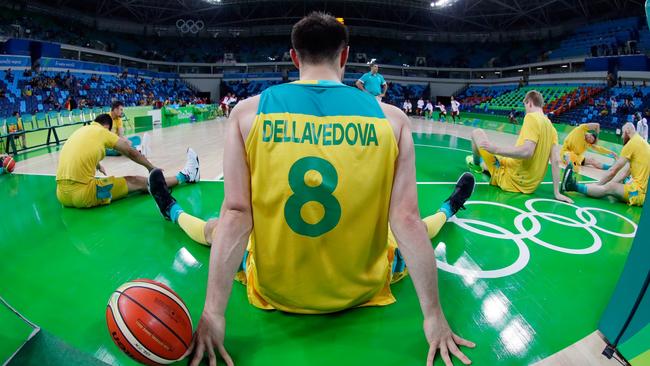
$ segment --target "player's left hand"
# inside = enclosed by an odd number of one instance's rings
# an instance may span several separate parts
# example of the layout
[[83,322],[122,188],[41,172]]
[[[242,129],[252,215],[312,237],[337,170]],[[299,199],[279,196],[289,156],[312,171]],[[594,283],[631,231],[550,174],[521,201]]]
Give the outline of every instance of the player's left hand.
[[575,202],[570,198],[565,195],[560,193],[556,193],[555,195],[555,199],[562,202],[570,203],[571,204]]
[[208,354],[209,366],[217,366],[217,358],[214,349],[216,348],[227,366],[234,366],[234,362],[224,347],[225,329],[225,317],[216,315],[204,311],[198,325],[191,344],[188,349],[184,357],[191,356],[190,366],[198,366],[206,352]]
[[104,176],[108,176],[108,175],[105,169],[102,165],[98,165],[98,171],[104,175]]
[[429,348],[426,365],[433,366],[436,354],[440,349],[440,354],[446,366],[454,366],[449,355],[450,352],[462,362],[466,365],[471,364],[471,360],[459,349],[458,345],[474,348],[475,344],[458,336],[452,332],[443,314],[438,317],[425,318],[424,325],[424,332],[430,347]]

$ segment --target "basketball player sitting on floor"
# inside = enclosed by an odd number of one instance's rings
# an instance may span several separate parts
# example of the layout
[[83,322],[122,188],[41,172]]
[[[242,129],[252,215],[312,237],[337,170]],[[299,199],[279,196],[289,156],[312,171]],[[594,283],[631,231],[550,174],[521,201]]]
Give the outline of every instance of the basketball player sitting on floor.
[[650,172],[650,145],[636,131],[633,123],[626,123],[622,129],[622,134],[624,145],[620,156],[616,162],[599,182],[591,184],[585,184],[577,183],[573,173],[572,165],[567,166],[561,187],[562,191],[575,191],[591,197],[599,198],[607,196],[612,196],[630,205],[643,206],[645,200]]
[[515,146],[501,146],[491,142],[484,131],[476,128],[472,133],[472,146],[473,154],[467,157],[466,162],[474,171],[483,171],[491,176],[490,184],[509,192],[533,193],[541,183],[547,171],[549,158],[551,162],[555,199],[566,202],[573,201],[560,192],[560,176],[558,139],[557,132],[543,112],[543,96],[538,92],[533,90],[527,93],[524,100],[526,115],[518,138]]
[[248,299],[255,307],[304,314],[330,313],[363,306],[383,306],[395,302],[390,285],[406,275],[405,263],[416,289],[424,319],[425,336],[430,347],[426,365],[432,365],[437,350],[448,365],[450,352],[467,365],[471,361],[459,350],[458,345],[475,346],[452,332],[443,313],[439,299],[435,256],[430,239],[463,205],[473,192],[474,178],[468,172],[460,178],[453,193],[436,214],[421,220],[418,208],[414,148],[408,117],[395,107],[378,102],[373,96],[341,83],[349,52],[347,28],[333,17],[322,13],[312,13],[295,24],[292,31],[291,57],[300,73],[300,81],[270,87],[260,95],[243,100],[231,113],[224,152],[225,197],[219,220],[208,224],[185,213],[171,196],[159,169],[154,169],[149,176],[150,190],[164,217],[175,221],[194,239],[204,244],[212,243],[205,307],[194,338],[194,354],[191,365],[197,366],[206,351],[211,365],[216,365],[215,347],[228,365],[234,364],[224,345],[226,308],[235,276],[247,285]]
[[588,149],[592,149],[603,154],[605,154],[616,159],[616,154],[610,150],[603,147],[597,144],[601,126],[597,123],[588,123],[580,125],[573,129],[565,139],[560,153],[563,163],[567,166],[571,164],[574,172],[578,173],[581,166],[586,165],[592,166],[598,169],[607,170],[612,166],[607,164],[602,163],[595,159],[590,157],[585,157],[585,153]]
[[[56,194],[60,203],[67,207],[86,208],[109,204],[113,201],[124,197],[130,192],[147,192],[147,177],[138,176],[96,178],[95,174],[98,169],[103,175],[108,175],[100,163],[103,159],[107,148],[114,149],[134,162],[141,165],[151,171],[154,167],[149,161],[131,146],[128,140],[111,132],[112,120],[108,114],[100,114],[90,125],[81,127],[72,134],[65,143],[60,154],[56,177]],[[184,183],[192,183],[199,180],[199,167],[198,158],[192,149],[188,149],[187,162],[184,169],[175,176],[166,178],[167,184],[171,186]]]

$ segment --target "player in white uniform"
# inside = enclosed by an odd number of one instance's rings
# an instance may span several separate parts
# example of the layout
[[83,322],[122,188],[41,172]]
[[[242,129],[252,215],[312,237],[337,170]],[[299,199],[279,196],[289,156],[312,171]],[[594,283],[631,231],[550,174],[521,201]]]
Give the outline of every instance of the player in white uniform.
[[457,102],[453,96],[451,98],[451,110],[452,110],[451,114],[454,124],[456,121],[457,116],[459,121],[460,121],[459,112],[459,108],[461,104],[458,101]]
[[423,115],[424,105],[424,101],[421,96],[417,102],[417,114],[418,116],[422,116]]
[[412,114],[412,105],[410,101],[411,100],[406,99],[403,104],[403,111],[408,115]]
[[425,119],[432,119],[433,113],[433,109],[434,109],[433,105],[430,100],[428,100],[426,101],[425,112]]
[[446,122],[447,111],[445,106],[439,101],[435,107],[437,109],[439,109],[439,115],[438,117],[440,122],[442,122],[444,116],[444,121]]

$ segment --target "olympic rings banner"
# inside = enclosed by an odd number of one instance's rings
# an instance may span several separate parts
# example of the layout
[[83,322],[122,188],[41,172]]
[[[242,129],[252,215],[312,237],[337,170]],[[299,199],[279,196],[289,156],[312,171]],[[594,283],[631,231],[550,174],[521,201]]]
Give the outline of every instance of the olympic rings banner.
[[181,19],[176,20],[176,26],[179,31],[184,34],[188,33],[195,34],[199,33],[200,31],[204,29],[205,25],[202,20],[197,20],[187,19],[189,20]]

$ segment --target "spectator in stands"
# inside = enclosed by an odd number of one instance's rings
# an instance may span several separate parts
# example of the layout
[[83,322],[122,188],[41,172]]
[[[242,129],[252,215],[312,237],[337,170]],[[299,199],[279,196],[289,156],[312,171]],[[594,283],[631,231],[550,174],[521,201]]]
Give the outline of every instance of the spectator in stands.
[[613,95],[610,99],[611,109],[611,115],[616,115],[618,107],[618,103],[615,97]]
[[[16,130],[12,131],[10,130],[7,132],[17,132],[24,131],[24,128],[22,119],[20,114],[18,111],[14,111],[12,115],[15,117],[17,121]],[[26,134],[24,133],[20,135],[20,137],[23,148],[27,148],[26,141]]]
[[33,90],[31,85],[28,84],[24,86],[23,92],[24,96],[29,97],[31,97],[33,94]]
[[14,78],[11,68],[8,68],[5,72],[5,80],[11,83],[11,81],[12,83]]
[[28,77],[32,77],[32,71],[31,69],[27,69],[23,72],[23,76],[27,78]]
[[508,115],[508,121],[513,124],[518,124],[517,117],[516,119],[517,113],[516,111],[513,107]]
[[616,86],[616,80],[613,74],[614,73],[609,72],[606,79],[607,85],[610,89],[611,88]]
[[631,99],[626,98],[623,104],[620,108],[620,113],[624,115],[627,115],[632,112],[633,107],[634,107],[630,100]]
[[4,88],[0,87],[0,99],[2,99],[6,98],[6,90]]
[[417,116],[421,116],[423,115],[424,107],[424,101],[422,97],[420,97],[417,102],[416,107],[417,105],[416,112]]
[[648,124],[647,119],[640,113],[642,112],[637,112],[635,116],[636,116],[637,123],[636,128],[637,133],[646,141],[648,141]]

